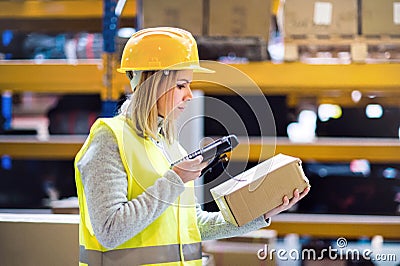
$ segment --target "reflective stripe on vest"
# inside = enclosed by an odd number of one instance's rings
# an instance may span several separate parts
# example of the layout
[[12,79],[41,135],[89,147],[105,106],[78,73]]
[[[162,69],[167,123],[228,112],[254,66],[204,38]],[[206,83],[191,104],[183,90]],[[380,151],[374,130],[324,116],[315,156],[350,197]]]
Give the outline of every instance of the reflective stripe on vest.
[[[172,262],[176,262],[181,261],[180,248],[179,244],[171,244],[173,245],[154,246],[115,250],[104,252],[93,250],[86,250],[84,246],[80,246],[80,262],[90,265],[102,265],[106,266],[113,265],[133,265],[152,264]],[[184,258],[184,261],[198,260],[202,260],[202,254],[201,243],[194,243],[190,244],[186,244],[182,245],[182,249]]]

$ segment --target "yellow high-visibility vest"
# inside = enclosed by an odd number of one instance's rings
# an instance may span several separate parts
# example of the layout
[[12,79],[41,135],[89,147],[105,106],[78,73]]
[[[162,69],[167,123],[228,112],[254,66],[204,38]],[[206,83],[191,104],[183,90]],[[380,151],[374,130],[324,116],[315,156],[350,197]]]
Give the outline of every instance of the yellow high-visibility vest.
[[[83,146],[76,156],[75,161],[75,178],[80,210],[79,240],[80,244],[80,265],[149,265],[153,264],[162,265],[201,265],[201,237],[197,224],[193,181],[185,184],[185,190],[175,202],[169,207],[150,225],[134,237],[114,249],[110,250],[102,246],[98,241],[93,231],[88,213],[83,185],[77,163],[89,147],[95,133],[102,124],[108,126],[116,137],[122,161],[127,174],[128,187],[127,194],[128,200],[134,199],[141,194],[168,170],[170,165],[164,154],[151,139],[138,136],[128,124],[123,116],[118,116],[113,118],[106,118],[98,119],[91,128],[89,135]],[[179,144],[171,145],[170,149],[182,149]]]

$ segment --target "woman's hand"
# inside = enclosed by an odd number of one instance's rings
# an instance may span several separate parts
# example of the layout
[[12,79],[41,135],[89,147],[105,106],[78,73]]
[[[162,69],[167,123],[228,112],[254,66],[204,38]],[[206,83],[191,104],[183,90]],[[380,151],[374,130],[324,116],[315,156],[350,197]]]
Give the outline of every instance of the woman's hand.
[[290,201],[286,195],[283,198],[283,203],[279,206],[264,214],[264,218],[267,219],[286,210],[287,210],[297,203],[300,200],[306,196],[310,190],[310,187],[308,187],[301,193],[300,194],[298,189],[293,190],[295,191],[293,193],[293,197]]
[[203,168],[207,166],[207,162],[202,163],[203,159],[204,158],[200,155],[190,160],[185,160],[173,166],[172,170],[177,174],[178,174],[183,182],[186,183],[193,180],[197,179],[200,175]]

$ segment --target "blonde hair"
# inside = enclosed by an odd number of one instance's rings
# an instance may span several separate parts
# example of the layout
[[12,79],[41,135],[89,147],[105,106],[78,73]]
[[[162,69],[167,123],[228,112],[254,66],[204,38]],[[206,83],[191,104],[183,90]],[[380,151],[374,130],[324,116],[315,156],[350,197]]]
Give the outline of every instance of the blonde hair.
[[[177,76],[177,71],[143,71],[141,75],[138,85],[134,88],[134,92],[130,99],[129,105],[125,107],[126,116],[131,126],[138,135],[142,137],[150,137],[157,140],[159,138],[158,134],[161,133],[170,145],[176,139],[175,132],[174,118],[166,114],[160,126],[159,123],[159,112],[157,104],[161,96],[169,90],[176,86]],[[172,109],[173,99],[173,93],[165,95],[165,104],[170,104],[169,109],[170,111]],[[161,125],[161,132],[157,131]]]

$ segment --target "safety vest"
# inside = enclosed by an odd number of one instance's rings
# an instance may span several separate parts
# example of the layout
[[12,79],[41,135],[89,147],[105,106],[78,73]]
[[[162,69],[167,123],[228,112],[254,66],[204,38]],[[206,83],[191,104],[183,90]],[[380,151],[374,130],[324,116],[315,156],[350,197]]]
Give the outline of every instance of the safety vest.
[[[99,119],[93,124],[88,137],[75,159],[75,177],[80,210],[79,240],[80,244],[80,265],[155,265],[201,265],[201,238],[197,224],[194,196],[194,185],[192,181],[185,184],[185,190],[171,206],[166,209],[160,216],[141,232],[126,242],[111,250],[104,247],[99,243],[93,231],[88,213],[84,190],[80,173],[77,167],[77,163],[88,148],[96,131],[102,125],[108,126],[116,137],[122,161],[127,174],[128,188],[127,198],[131,200],[141,194],[168,170],[170,165],[165,155],[151,139],[138,136],[127,123],[123,115],[112,118],[105,118]],[[171,145],[169,149],[181,149],[180,145]]]

